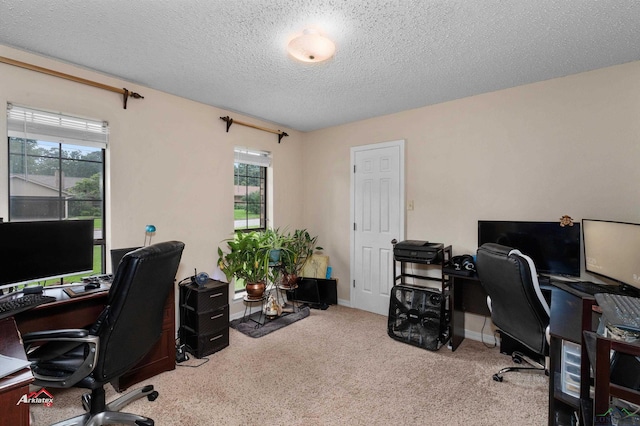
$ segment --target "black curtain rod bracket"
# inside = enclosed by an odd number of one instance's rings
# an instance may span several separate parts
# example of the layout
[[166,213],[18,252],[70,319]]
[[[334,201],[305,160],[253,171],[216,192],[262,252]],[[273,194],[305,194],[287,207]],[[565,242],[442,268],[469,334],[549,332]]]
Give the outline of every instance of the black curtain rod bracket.
[[127,91],[129,90],[125,88],[123,88],[123,108],[127,110],[127,101],[129,97],[133,97],[135,99],[144,99],[144,96],[140,95],[139,93]]
[[279,130],[275,130],[266,128],[252,124],[239,121],[235,121],[228,116],[224,117],[220,117],[220,119],[226,122],[226,132],[229,132],[229,129],[233,123],[237,123],[237,124],[268,132],[273,133],[278,135],[278,143],[280,143],[283,137],[290,136],[286,132],[282,132]]

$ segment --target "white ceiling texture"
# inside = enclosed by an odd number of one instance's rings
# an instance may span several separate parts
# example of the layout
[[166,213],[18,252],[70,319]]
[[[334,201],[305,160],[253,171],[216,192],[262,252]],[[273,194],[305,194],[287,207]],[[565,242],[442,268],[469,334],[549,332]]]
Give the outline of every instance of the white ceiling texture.
[[[363,0],[134,0],[0,0],[0,44],[40,54],[165,92],[265,120],[300,131],[308,131],[627,62],[640,60],[640,0]],[[335,41],[336,55],[327,62],[314,64],[297,62],[286,53],[287,41],[307,28],[317,29]]]

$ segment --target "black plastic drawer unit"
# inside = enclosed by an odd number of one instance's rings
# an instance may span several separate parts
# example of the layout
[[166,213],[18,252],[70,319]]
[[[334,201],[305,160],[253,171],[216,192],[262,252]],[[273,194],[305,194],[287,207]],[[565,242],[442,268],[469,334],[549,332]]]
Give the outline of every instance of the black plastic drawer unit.
[[179,334],[180,342],[186,345],[186,350],[198,358],[217,352],[229,345],[229,307],[228,303],[229,293],[229,284],[214,280],[209,280],[203,287],[192,283],[181,287],[180,292],[180,325]]

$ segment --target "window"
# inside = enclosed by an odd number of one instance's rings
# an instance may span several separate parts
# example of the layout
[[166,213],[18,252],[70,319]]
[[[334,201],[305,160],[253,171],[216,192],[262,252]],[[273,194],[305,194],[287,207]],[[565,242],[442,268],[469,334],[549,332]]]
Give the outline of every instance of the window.
[[[103,273],[105,264],[104,211],[104,199],[105,151],[108,134],[108,125],[104,122],[73,117],[21,107],[9,104],[7,110],[9,161],[9,221],[61,220],[89,218],[94,219],[94,273]],[[78,277],[66,277],[65,282],[78,281]]]
[[241,148],[236,148],[234,154],[234,230],[251,230],[266,229],[267,217],[267,169],[270,165],[271,157],[269,153]]

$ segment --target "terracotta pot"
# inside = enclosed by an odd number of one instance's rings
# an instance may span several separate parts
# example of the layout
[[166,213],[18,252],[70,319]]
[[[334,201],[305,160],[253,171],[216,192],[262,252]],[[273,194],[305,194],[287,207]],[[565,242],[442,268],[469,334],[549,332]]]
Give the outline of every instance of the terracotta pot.
[[248,283],[244,286],[247,293],[247,297],[251,299],[261,299],[263,296],[266,287],[264,282],[259,282],[255,283]]

